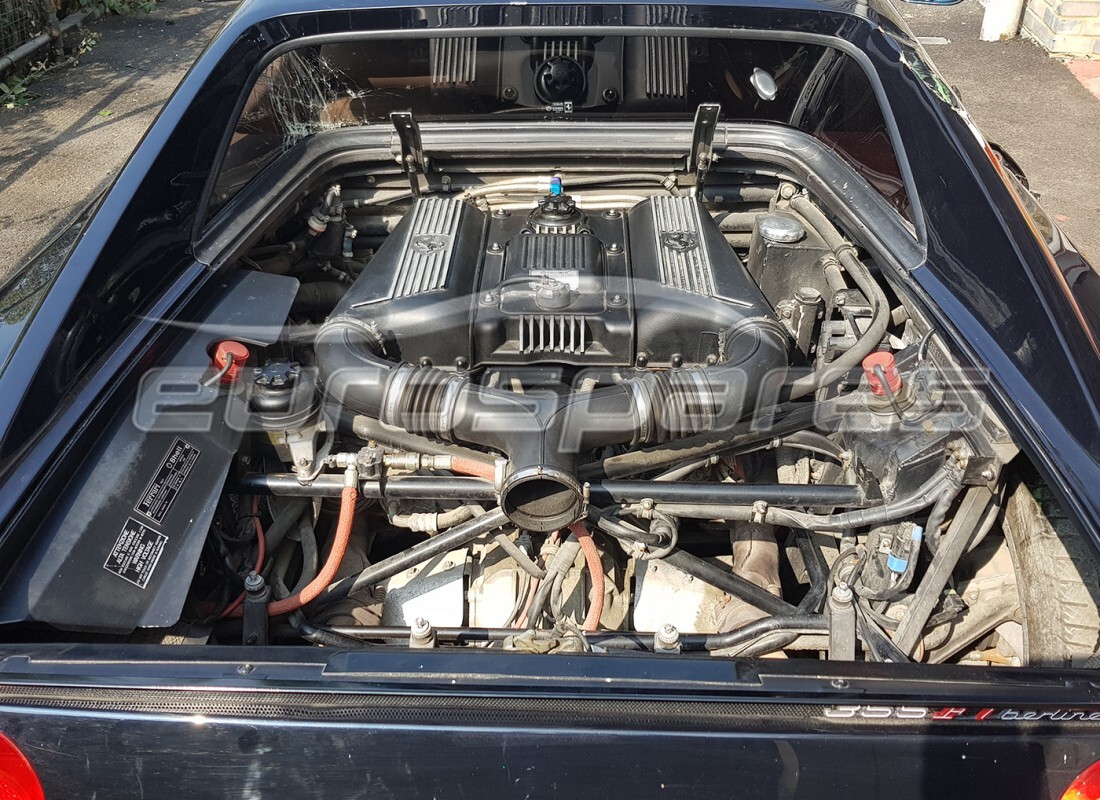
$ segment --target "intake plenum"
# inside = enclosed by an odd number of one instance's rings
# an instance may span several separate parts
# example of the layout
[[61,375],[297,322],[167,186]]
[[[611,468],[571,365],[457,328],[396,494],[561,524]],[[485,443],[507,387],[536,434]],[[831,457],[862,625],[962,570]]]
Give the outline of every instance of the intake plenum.
[[[622,218],[588,220],[606,241],[586,233],[584,260],[536,261],[517,242],[538,234],[518,232],[502,246],[495,216],[479,229],[477,211],[457,201],[425,198],[412,210],[321,327],[316,340],[316,358],[329,402],[402,430],[442,442],[474,444],[504,454],[510,463],[501,488],[501,507],[520,528],[542,532],[562,528],[584,515],[584,497],[575,471],[579,454],[613,445],[649,446],[732,427],[754,408],[766,377],[788,364],[788,335],[710,216],[696,198],[656,197],[636,205]],[[491,305],[497,316],[531,311],[500,287],[501,274],[510,274],[508,287],[537,283],[556,265],[564,287],[576,271],[574,312],[581,325],[599,328],[596,321],[616,308],[633,308],[623,334],[649,368],[608,367],[615,383],[586,384],[582,373],[574,390],[527,387],[520,393],[479,385],[467,373],[439,369],[427,357],[416,366],[407,362],[411,344],[434,336],[460,350],[461,329],[468,341],[477,337],[485,320],[477,314]],[[525,368],[538,370],[558,356],[541,351],[526,356]],[[562,258],[572,250],[546,247],[546,258]],[[586,352],[561,361],[579,366],[590,354]],[[420,246],[415,258],[400,250]],[[470,243],[480,229],[483,241]]]
[[429,367],[419,367],[387,361],[376,351],[377,341],[359,320],[336,317],[322,326],[316,341],[317,357],[329,401],[412,433],[444,441],[477,444],[505,454],[510,464],[501,493],[501,506],[516,524],[530,530],[550,532],[583,516],[583,496],[574,472],[579,453],[616,444],[647,445],[731,427],[754,407],[758,388],[769,373],[787,364],[786,338],[777,321],[756,319],[737,332],[744,361],[663,371],[636,371],[613,386],[566,394],[520,394],[477,386],[466,377]]

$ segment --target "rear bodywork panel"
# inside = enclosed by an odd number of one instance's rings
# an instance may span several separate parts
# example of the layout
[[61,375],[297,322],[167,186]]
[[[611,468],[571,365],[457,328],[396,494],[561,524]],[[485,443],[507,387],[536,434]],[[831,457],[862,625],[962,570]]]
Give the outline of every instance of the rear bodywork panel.
[[817,798],[890,797],[1056,798],[1079,771],[1100,756],[1100,703],[1090,674],[941,669],[934,682],[906,667],[858,677],[812,665],[779,669],[762,663],[563,656],[551,659],[519,655],[412,653],[303,654],[299,648],[250,663],[205,649],[202,662],[149,660],[138,651],[92,651],[79,648],[5,659],[1,672],[0,730],[19,743],[40,776],[47,796],[169,797],[257,797],[275,794],[297,797],[686,797]]

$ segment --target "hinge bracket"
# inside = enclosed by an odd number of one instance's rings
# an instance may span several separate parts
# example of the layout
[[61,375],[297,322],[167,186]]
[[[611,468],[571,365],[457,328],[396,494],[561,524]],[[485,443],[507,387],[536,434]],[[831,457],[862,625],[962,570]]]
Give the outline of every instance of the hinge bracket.
[[[408,178],[414,196],[419,197],[427,184],[427,159],[424,152],[419,126],[411,112],[405,111],[391,113],[391,120],[400,144],[400,155],[402,167]],[[423,176],[424,185],[420,184]]]
[[714,103],[703,103],[698,106],[693,123],[691,149],[688,156],[688,176],[694,175],[693,194],[697,194],[702,188],[707,174],[714,160],[713,149],[713,141],[721,109],[720,104]]

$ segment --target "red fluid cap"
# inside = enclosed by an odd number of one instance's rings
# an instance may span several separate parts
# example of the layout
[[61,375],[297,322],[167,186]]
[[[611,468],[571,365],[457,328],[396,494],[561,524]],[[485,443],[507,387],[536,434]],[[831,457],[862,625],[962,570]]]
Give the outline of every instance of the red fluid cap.
[[221,378],[221,384],[231,384],[238,381],[250,354],[247,346],[235,341],[227,340],[218,343],[214,351],[212,365],[215,372],[221,372],[226,366],[229,361],[229,356],[232,356],[232,364]]
[[892,353],[886,352],[877,352],[869,355],[863,359],[862,364],[869,382],[872,393],[877,396],[886,396],[886,391],[875,371],[875,367],[881,367],[890,389],[896,394],[900,391],[902,384],[901,376],[897,369],[895,359]]

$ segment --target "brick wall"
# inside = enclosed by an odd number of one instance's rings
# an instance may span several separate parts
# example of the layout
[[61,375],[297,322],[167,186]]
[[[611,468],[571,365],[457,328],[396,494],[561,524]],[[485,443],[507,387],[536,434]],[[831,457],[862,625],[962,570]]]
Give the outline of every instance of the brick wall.
[[1025,10],[1021,28],[1022,33],[1036,40],[1052,54],[1100,58],[1100,0],[1028,0]]

